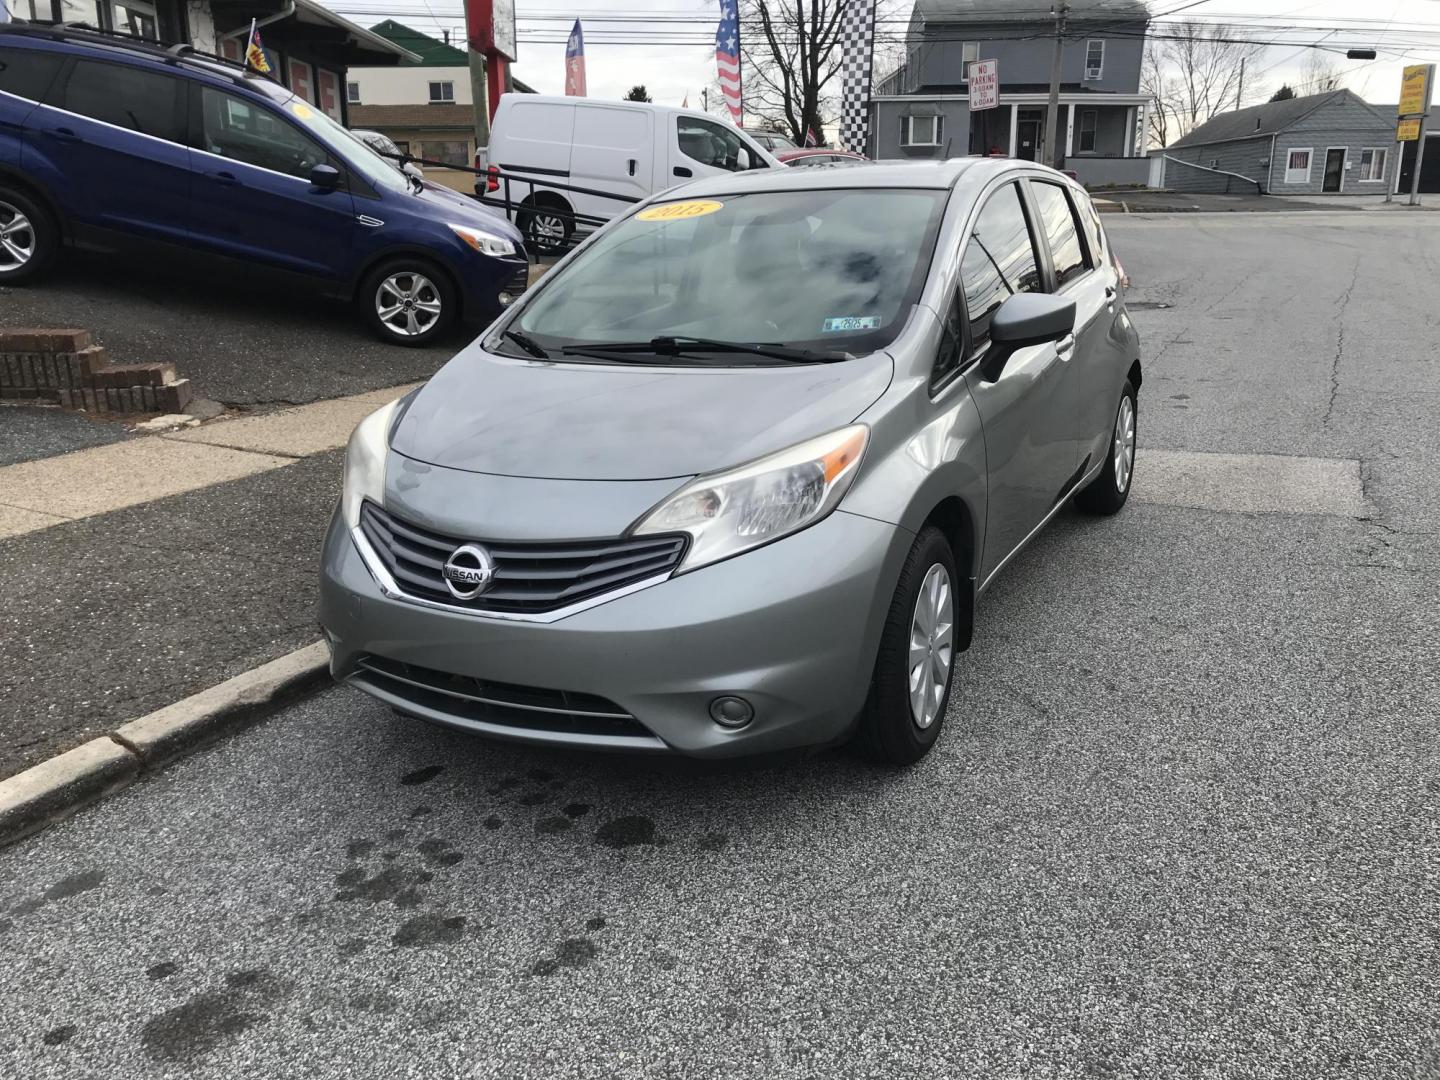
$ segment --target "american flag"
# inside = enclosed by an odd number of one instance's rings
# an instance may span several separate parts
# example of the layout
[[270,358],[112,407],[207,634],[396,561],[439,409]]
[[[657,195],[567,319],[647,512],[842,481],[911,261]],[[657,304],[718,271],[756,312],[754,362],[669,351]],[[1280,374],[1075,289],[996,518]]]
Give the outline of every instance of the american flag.
[[743,118],[739,30],[737,0],[721,0],[721,16],[716,33],[716,56],[718,76],[723,97],[733,123],[739,127]]
[[586,78],[583,33],[580,20],[577,19],[568,40],[565,57],[565,95],[570,96],[586,96]]

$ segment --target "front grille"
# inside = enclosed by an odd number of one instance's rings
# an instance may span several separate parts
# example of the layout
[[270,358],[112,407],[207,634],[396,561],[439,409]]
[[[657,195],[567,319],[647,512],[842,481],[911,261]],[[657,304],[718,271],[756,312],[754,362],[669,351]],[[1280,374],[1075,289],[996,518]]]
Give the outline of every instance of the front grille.
[[367,501],[361,511],[361,529],[402,591],[418,598],[480,612],[545,614],[674,570],[683,555],[688,537],[667,535],[575,542],[538,543],[480,542],[497,566],[490,588],[471,600],[459,600],[447,588],[441,569],[457,548],[472,541],[447,537],[403,521]]
[[605,698],[589,694],[522,686],[456,675],[373,655],[362,656],[357,662],[358,672],[349,680],[361,688],[377,690],[404,703],[456,718],[533,731],[654,738],[648,730],[622,708]]

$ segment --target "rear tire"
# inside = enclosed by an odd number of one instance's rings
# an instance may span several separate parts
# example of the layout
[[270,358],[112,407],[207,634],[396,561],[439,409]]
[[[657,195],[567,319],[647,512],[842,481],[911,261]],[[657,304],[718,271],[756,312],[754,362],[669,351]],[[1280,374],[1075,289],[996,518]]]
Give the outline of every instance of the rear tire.
[[60,247],[60,229],[48,211],[27,193],[0,184],[0,285],[19,285],[27,283],[40,275],[52,260]]
[[948,706],[955,668],[956,620],[962,610],[955,593],[959,580],[950,543],[938,528],[927,525],[918,535],[901,570],[895,593],[883,629],[870,690],[856,736],[856,745],[866,756],[886,764],[909,765],[924,757],[938,739]]
[[540,255],[558,255],[567,250],[574,231],[573,211],[570,206],[557,198],[554,203],[548,200],[542,202],[526,200],[516,218],[516,226],[525,238],[527,250]]
[[362,316],[380,338],[390,343],[406,347],[425,347],[442,337],[456,322],[459,305],[458,296],[447,275],[433,263],[420,258],[400,257],[383,263],[365,277],[357,297]]
[[1125,505],[1133,480],[1138,428],[1138,402],[1135,390],[1127,379],[1122,390],[1122,395],[1115,412],[1106,466],[1094,480],[1077,494],[1075,502],[1080,509],[1093,514],[1114,515]]

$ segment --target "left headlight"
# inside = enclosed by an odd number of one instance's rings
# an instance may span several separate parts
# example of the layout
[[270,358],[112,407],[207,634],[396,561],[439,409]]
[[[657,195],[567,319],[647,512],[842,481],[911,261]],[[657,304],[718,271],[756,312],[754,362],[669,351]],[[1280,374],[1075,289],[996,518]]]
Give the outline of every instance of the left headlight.
[[364,418],[353,432],[348,442],[345,459],[342,501],[342,515],[347,528],[352,529],[358,526],[361,506],[364,500],[369,499],[378,505],[382,503],[389,431],[399,402],[399,398]]
[[854,425],[816,438],[735,469],[697,478],[672,495],[643,518],[633,531],[637,534],[685,532],[693,538],[678,573],[741,553],[812,525],[830,514],[853,482],[868,441],[869,429],[864,425]]
[[484,255],[496,257],[513,256],[517,249],[511,241],[492,235],[476,228],[449,223],[448,227],[471,248]]

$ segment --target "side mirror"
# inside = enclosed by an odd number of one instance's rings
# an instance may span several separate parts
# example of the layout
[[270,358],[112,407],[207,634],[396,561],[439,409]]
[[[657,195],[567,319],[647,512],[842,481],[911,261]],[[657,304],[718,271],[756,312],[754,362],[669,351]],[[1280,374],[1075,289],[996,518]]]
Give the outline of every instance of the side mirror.
[[1057,341],[1074,330],[1076,308],[1075,301],[1044,293],[1021,293],[1012,296],[1003,302],[993,316],[990,326],[990,340],[1013,349]]
[[981,372],[986,381],[997,381],[1011,355],[1020,348],[1058,341],[1074,331],[1076,308],[1075,301],[1044,293],[1018,293],[1006,299],[995,312],[990,323],[990,349],[981,366]]
[[327,164],[321,164],[313,167],[310,173],[310,183],[316,188],[322,191],[334,191],[340,183],[340,172],[334,167]]

